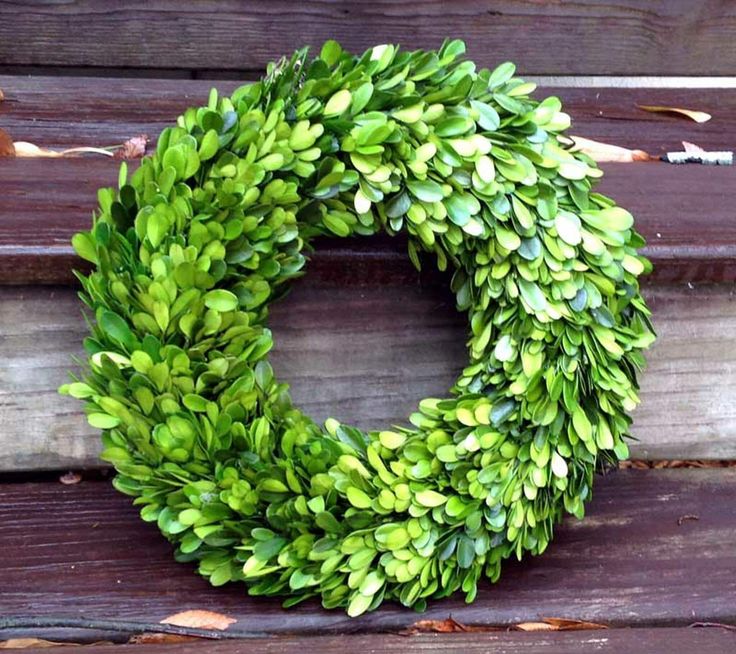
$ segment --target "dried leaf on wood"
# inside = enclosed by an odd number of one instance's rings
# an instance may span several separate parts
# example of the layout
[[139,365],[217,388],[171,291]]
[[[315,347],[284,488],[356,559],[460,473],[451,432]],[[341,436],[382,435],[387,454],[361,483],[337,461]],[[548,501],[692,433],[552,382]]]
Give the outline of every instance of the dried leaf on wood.
[[607,625],[582,620],[562,618],[547,617],[543,617],[541,621],[552,626],[555,631],[572,631],[587,630],[608,629]]
[[707,151],[697,145],[690,142],[682,141],[682,146],[683,144],[684,151],[690,154],[702,154]]
[[56,158],[74,156],[82,154],[97,154],[118,159],[133,159],[143,157],[149,137],[145,135],[139,135],[131,138],[119,146],[93,147],[87,146],[70,148],[63,150],[55,150],[39,146],[31,142],[19,141],[13,141],[12,137],[4,130],[0,129],[0,156],[15,156],[21,158]]
[[557,631],[558,629],[552,625],[545,622],[526,622],[515,625],[515,630],[532,632],[543,631]]
[[466,625],[457,621],[454,618],[450,617],[444,620],[420,620],[414,623],[409,627],[401,632],[402,635],[413,635],[421,633],[449,633],[472,632],[488,632],[505,631],[506,627],[492,626],[484,626]]
[[13,141],[9,134],[4,130],[0,128],[0,156],[15,156],[15,149]]
[[645,111],[656,113],[671,113],[686,117],[698,123],[703,123],[709,121],[712,117],[709,113],[701,111],[682,108],[653,105],[637,105],[637,107]]
[[143,157],[145,155],[147,144],[150,139],[148,135],[144,134],[140,134],[131,138],[126,141],[114,152],[113,157],[116,159],[134,159]]
[[559,138],[563,143],[571,140],[573,144],[570,151],[580,151],[588,155],[596,162],[623,162],[646,161],[653,160],[652,156],[641,150],[633,150],[619,146],[605,143],[573,135]]
[[53,151],[47,148],[42,148],[32,143],[20,141],[14,143],[14,156],[22,158],[57,158],[62,156],[60,152]]
[[171,615],[160,621],[163,624],[169,624],[184,627],[203,629],[219,630],[223,630],[227,629],[229,625],[238,621],[230,616],[206,610],[190,610]]

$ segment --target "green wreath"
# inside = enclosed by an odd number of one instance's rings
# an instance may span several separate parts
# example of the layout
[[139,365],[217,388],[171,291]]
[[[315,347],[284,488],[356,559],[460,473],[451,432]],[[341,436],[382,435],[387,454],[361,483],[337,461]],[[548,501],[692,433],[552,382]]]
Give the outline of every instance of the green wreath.
[[[160,135],[155,155],[145,158],[129,182],[123,165],[118,191],[102,189],[92,231],[74,236],[75,251],[97,268],[82,280],[83,298],[97,319],[85,344],[90,366],[85,380],[64,385],[62,392],[85,400],[90,425],[103,430],[104,458],[116,467],[115,488],[134,497],[144,520],[157,523],[181,561],[194,561],[213,585],[245,580],[252,595],[286,595],[285,606],[313,597],[356,616],[391,598],[422,610],[430,597],[444,597],[461,588],[472,602],[481,576],[497,580],[503,558],[543,553],[565,511],[581,518],[597,467],[627,457],[628,413],[638,403],[636,374],[655,335],[636,278],[650,266],[635,250],[644,244],[630,214],[590,188],[602,172],[583,154],[570,152],[558,136],[570,123],[557,98],[531,99],[535,85],[516,78],[510,62],[488,72],[461,58],[465,44],[449,40],[436,52],[403,52],[391,45],[377,46],[357,58],[328,41],[317,58],[309,60],[305,49],[269,68],[267,76],[221,99],[213,89],[206,107],[190,109]],[[409,258],[419,267],[419,252],[433,253],[441,270],[449,266],[458,309],[469,316],[468,363],[446,399],[423,399],[406,427],[367,433],[330,419],[321,427],[291,404],[286,384],[277,382],[266,357],[274,342],[266,325],[269,306],[303,270],[308,246],[316,235],[369,235],[407,233]]]

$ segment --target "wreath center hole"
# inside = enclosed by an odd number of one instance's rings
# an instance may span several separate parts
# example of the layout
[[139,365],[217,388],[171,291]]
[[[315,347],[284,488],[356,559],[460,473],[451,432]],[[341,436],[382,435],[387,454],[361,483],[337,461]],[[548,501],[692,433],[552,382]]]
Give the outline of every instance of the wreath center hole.
[[295,283],[289,295],[272,305],[269,323],[275,341],[271,359],[277,380],[289,383],[294,404],[321,424],[328,416],[362,429],[385,429],[394,424],[408,424],[408,418],[424,397],[446,397],[467,358],[465,345],[467,328],[466,316],[456,311],[453,295],[446,284],[354,283],[347,269],[342,284],[329,283],[309,274]]

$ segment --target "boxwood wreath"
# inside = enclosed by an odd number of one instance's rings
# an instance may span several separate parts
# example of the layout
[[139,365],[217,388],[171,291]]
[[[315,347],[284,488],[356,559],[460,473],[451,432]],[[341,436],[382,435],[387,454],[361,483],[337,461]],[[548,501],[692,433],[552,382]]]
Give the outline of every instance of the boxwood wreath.
[[[221,99],[213,89],[206,107],[189,109],[159,137],[157,149],[129,179],[123,164],[118,191],[102,188],[92,230],[73,237],[76,252],[95,266],[90,276],[80,275],[83,299],[96,317],[84,346],[89,356],[86,378],[63,386],[62,392],[85,400],[90,425],[103,430],[104,459],[116,467],[115,488],[134,497],[145,521],[156,522],[182,561],[194,561],[213,585],[244,580],[251,595],[284,595],[287,607],[312,596],[355,617],[391,598],[418,609],[461,588],[470,603],[482,577],[497,581],[504,558],[544,552],[563,513],[582,517],[597,467],[627,457],[628,413],[638,403],[636,374],[655,335],[636,279],[650,266],[636,251],[644,241],[634,230],[631,214],[591,188],[602,172],[583,154],[571,152],[561,134],[570,124],[557,98],[532,99],[534,85],[515,77],[511,62],[489,71],[461,58],[465,44],[449,40],[437,51],[404,52],[384,44],[355,57],[329,41],[312,60],[305,49],[269,68],[266,77]],[[408,426],[367,433],[330,418],[321,426],[291,404],[286,384],[277,382],[267,358],[274,340],[266,325],[269,306],[303,270],[311,242],[316,235],[367,236],[379,232],[408,234],[408,256],[419,268],[421,251],[432,254],[441,270],[450,269],[458,309],[469,316],[468,363],[446,399],[422,399]]]

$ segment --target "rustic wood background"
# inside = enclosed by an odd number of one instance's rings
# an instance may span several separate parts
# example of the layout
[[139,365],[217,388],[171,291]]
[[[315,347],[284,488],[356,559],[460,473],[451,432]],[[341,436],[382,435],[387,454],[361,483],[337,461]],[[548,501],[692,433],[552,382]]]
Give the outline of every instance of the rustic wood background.
[[683,75],[733,75],[736,65],[733,39],[736,32],[736,4],[727,1],[675,0],[586,0],[582,2],[541,2],[537,0],[422,0],[414,3],[391,0],[200,0],[188,3],[175,0],[141,0],[122,3],[112,0],[36,1],[0,3],[0,61],[7,66],[38,66],[124,68],[172,71],[192,70],[209,76],[227,71],[261,71],[266,63],[304,44],[316,46],[333,37],[357,51],[381,42],[404,43],[407,48],[435,48],[446,36],[466,39],[470,55],[481,65],[491,66],[510,58],[528,74]]
[[[618,471],[599,480],[585,521],[566,520],[545,556],[507,565],[500,584],[482,586],[475,604],[466,607],[459,596],[433,604],[424,616],[390,605],[355,622],[309,602],[285,613],[275,601],[248,598],[242,586],[213,589],[188,566],[173,563],[170,546],[104,478],[106,471],[84,472],[82,483],[64,487],[56,480],[65,469],[99,468],[97,432],[87,426],[78,403],[55,394],[80,349],[84,329],[72,269],[81,265],[68,243],[72,233],[88,226],[98,186],[115,182],[117,164],[101,158],[20,160],[0,158],[0,526],[0,638],[45,635],[59,640],[124,642],[181,609],[210,609],[238,619],[228,632],[248,640],[192,644],[71,647],[72,654],[132,654],[207,651],[214,654],[360,651],[545,653],[618,652],[657,654],[715,654],[736,651],[736,632],[716,625],[736,622],[736,470],[726,467]],[[469,56],[487,67],[511,58],[522,75],[542,82],[539,94],[559,94],[573,119],[572,133],[661,155],[687,140],[709,149],[736,149],[736,2],[713,0],[473,0],[400,2],[395,0],[147,0],[0,0],[0,126],[14,138],[49,147],[116,144],[142,132],[154,136],[188,106],[203,103],[213,83],[225,92],[261,74],[267,62],[300,46],[335,38],[354,52],[381,42],[399,42],[406,48],[437,47],[445,36],[466,39]],[[634,212],[656,270],[644,285],[659,335],[642,380],[642,406],[635,412],[633,455],[645,459],[736,459],[736,168],[650,164],[607,164],[601,188]],[[420,397],[444,392],[464,359],[465,328],[441,274],[411,270],[402,239],[324,240],[290,296],[272,307],[276,373],[292,384],[294,398],[319,419],[329,414],[368,428],[403,421]],[[394,635],[423,619],[445,620],[450,615],[467,625],[507,627],[552,616],[602,622],[612,629],[569,633],[474,633]],[[714,118],[705,124],[637,109],[643,103],[707,110]]]

